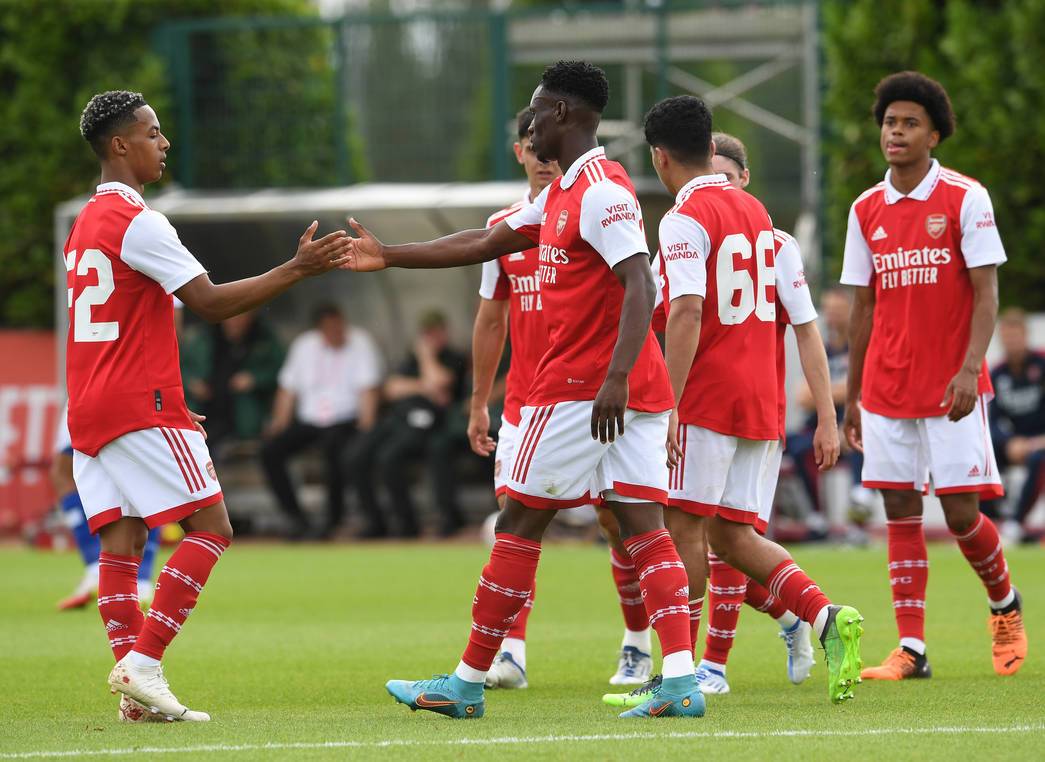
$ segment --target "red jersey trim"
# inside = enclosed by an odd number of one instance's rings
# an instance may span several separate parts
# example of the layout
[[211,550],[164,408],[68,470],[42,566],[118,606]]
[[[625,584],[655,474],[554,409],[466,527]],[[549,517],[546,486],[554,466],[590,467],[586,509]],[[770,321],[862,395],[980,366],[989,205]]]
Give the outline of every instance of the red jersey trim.
[[752,525],[761,535],[768,527],[768,522],[760,518],[757,512],[723,506],[716,506],[716,515],[727,520],[737,523]]
[[[892,490],[904,490],[915,491],[915,487],[913,482],[900,482],[878,481],[872,481],[862,480],[862,486],[873,489]],[[929,493],[927,485],[922,491],[923,496]]]
[[118,520],[123,516],[121,508],[118,506],[103,511],[88,519],[88,525],[89,531],[93,534],[97,534],[101,527],[105,526]]
[[631,484],[618,481],[614,481],[612,490],[623,496],[645,500],[665,506],[668,502],[668,494],[666,490],[661,489],[644,485]]
[[718,506],[701,502],[672,498],[669,497],[668,504],[669,507],[676,508],[688,514],[704,517],[712,517],[716,514]]
[[529,508],[541,510],[558,510],[592,504],[593,498],[589,495],[571,499],[554,499],[528,495],[507,487],[506,491],[508,496]]
[[962,485],[934,489],[936,496],[944,495],[970,493],[979,493],[980,499],[995,499],[1004,497],[1005,494],[1003,486],[999,483],[992,484]]
[[151,529],[170,523],[177,522],[203,508],[208,507],[223,500],[223,493],[220,491],[215,494],[165,510],[144,518],[146,525]]

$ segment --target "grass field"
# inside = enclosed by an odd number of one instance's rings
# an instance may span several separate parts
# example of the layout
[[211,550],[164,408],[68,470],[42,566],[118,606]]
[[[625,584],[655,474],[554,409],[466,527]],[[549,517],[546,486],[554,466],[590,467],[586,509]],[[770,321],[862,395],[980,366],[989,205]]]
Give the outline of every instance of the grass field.
[[[76,557],[0,548],[0,759],[124,755],[171,758],[210,755],[238,759],[304,760],[333,758],[432,759],[657,759],[699,755],[699,759],[956,759],[1040,759],[1045,738],[1045,659],[1040,645],[1045,626],[1045,555],[1039,547],[1010,551],[1009,564],[1023,592],[1032,652],[1019,675],[1000,679],[991,671],[985,601],[978,581],[952,545],[931,546],[928,636],[935,677],[928,681],[858,686],[855,702],[836,707],[827,703],[823,663],[799,688],[787,683],[775,622],[745,609],[729,670],[732,694],[711,699],[704,720],[621,721],[598,700],[613,669],[622,625],[604,549],[550,544],[544,552],[530,629],[528,691],[488,693],[485,719],[456,722],[396,706],[382,686],[388,678],[419,678],[454,668],[467,635],[471,595],[487,551],[479,545],[268,546],[242,543],[223,557],[192,618],[165,659],[166,673],[179,697],[214,716],[210,724],[126,726],[116,722],[116,702],[104,684],[112,661],[96,610],[56,614],[52,605],[79,577]],[[883,551],[798,548],[795,557],[836,599],[856,604],[865,615],[864,661],[877,662],[895,643]]]

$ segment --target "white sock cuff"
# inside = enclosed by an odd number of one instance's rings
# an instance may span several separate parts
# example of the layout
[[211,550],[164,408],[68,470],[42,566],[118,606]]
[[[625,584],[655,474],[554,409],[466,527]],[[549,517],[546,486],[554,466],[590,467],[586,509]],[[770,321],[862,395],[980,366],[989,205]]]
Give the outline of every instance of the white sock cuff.
[[1004,598],[998,601],[988,600],[989,605],[992,610],[1000,610],[1010,605],[1015,599],[1015,589],[1010,586],[1010,591]]
[[663,677],[667,679],[691,675],[695,672],[692,653],[690,650],[685,650],[666,655],[663,658],[662,669]]
[[161,664],[160,660],[148,656],[140,653],[132,649],[128,654],[128,658],[133,665],[139,667],[156,667]]
[[916,652],[917,653],[924,656],[926,651],[926,645],[924,641],[916,638],[905,637],[900,639],[899,644],[901,647],[905,647]]
[[627,647],[633,647],[647,654],[651,654],[651,631],[648,627],[647,629],[640,631],[625,630],[622,642],[622,648]]
[[818,638],[822,638],[827,622],[829,610],[829,605],[825,605],[816,615],[812,624],[815,633]]
[[484,684],[487,673],[473,668],[461,661],[454,672],[455,676],[466,682]]
[[778,618],[776,620],[782,629],[789,630],[793,628],[796,623],[800,621],[797,615],[788,610]]

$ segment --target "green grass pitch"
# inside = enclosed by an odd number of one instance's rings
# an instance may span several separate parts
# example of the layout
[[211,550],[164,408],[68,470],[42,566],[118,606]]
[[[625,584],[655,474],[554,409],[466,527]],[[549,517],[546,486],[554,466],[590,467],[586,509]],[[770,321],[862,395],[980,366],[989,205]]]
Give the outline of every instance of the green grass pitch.
[[[614,668],[622,625],[605,549],[584,545],[550,544],[545,548],[530,627],[528,691],[488,693],[485,719],[456,722],[396,705],[382,687],[387,678],[422,678],[454,668],[467,635],[472,591],[488,550],[477,545],[276,546],[242,543],[222,558],[194,613],[165,659],[165,671],[180,699],[213,715],[211,724],[121,726],[105,680],[112,661],[96,609],[57,614],[53,603],[73,586],[80,572],[76,556],[0,549],[0,758],[201,758],[294,760],[331,759],[769,759],[1040,759],[1045,738],[1045,671],[1041,635],[1045,630],[1045,555],[1039,547],[1009,551],[1009,565],[1023,593],[1032,651],[1018,676],[999,679],[991,670],[983,588],[952,544],[931,546],[928,622],[929,655],[936,675],[929,681],[858,685],[855,702],[840,706],[829,705],[821,656],[809,681],[798,688],[787,683],[775,622],[745,608],[729,669],[732,694],[711,698],[704,720],[621,721],[599,699]],[[864,662],[877,663],[896,643],[883,549],[862,550],[798,547],[795,557],[835,600],[854,604],[865,614]]]

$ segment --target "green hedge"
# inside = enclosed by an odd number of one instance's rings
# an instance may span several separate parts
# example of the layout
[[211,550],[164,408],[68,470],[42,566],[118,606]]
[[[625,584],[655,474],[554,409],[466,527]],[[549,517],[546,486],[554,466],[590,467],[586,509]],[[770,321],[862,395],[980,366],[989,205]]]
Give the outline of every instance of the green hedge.
[[[97,174],[97,162],[77,131],[79,114],[92,93],[109,89],[141,90],[159,113],[165,132],[177,146],[176,121],[164,66],[151,47],[153,29],[161,22],[219,15],[314,14],[314,5],[308,0],[110,0],[103,2],[76,0],[0,0],[0,82],[4,83],[0,127],[0,199],[0,327],[47,326],[53,323],[53,213],[56,204],[90,189]],[[265,59],[254,59],[263,72],[275,65],[271,51]]]
[[880,180],[886,167],[878,146],[878,130],[870,113],[874,86],[881,77],[903,69],[916,69],[939,80],[948,89],[957,117],[957,131],[935,153],[942,163],[983,183],[989,189],[1009,261],[1000,270],[1001,302],[1045,311],[1045,266],[1041,265],[1045,242],[1045,71],[1045,0],[947,0],[827,0],[822,5],[826,88],[824,102],[826,184],[826,253],[832,278],[839,275],[849,205],[861,191]]

